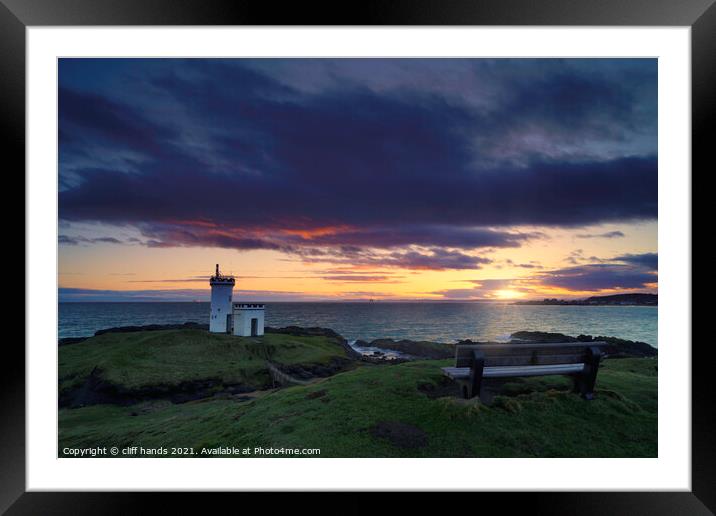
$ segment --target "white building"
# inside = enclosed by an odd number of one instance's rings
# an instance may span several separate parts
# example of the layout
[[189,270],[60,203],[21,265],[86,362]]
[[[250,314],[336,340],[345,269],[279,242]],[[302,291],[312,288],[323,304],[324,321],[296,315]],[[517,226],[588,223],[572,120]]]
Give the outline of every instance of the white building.
[[216,264],[216,274],[210,278],[211,292],[211,309],[209,331],[215,333],[228,333],[231,327],[232,309],[232,293],[235,282],[234,276],[225,276],[220,273],[218,264]]
[[221,275],[217,263],[215,275],[210,277],[211,293],[211,307],[209,331],[215,333],[227,333],[239,336],[264,336],[264,321],[265,305],[260,303],[232,303],[232,293],[236,278],[232,276]]
[[261,303],[242,303],[233,303],[233,319],[232,317],[233,327],[231,333],[238,336],[260,336],[264,335],[264,323],[265,305]]

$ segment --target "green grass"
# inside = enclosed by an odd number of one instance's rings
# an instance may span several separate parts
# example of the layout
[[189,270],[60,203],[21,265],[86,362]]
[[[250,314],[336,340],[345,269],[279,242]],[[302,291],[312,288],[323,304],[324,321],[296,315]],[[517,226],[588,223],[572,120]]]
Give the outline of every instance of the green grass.
[[[411,362],[398,365],[365,366],[318,381],[308,386],[297,386],[270,392],[249,402],[232,399],[210,399],[174,405],[168,402],[149,402],[129,407],[102,405],[60,410],[59,448],[100,446],[191,447],[197,451],[218,446],[320,448],[322,457],[653,457],[657,456],[657,372],[655,359],[606,360],[598,375],[596,399],[588,402],[567,391],[568,378],[554,377],[518,379],[503,386],[493,405],[488,407],[475,400],[461,400],[453,397],[431,398],[417,387],[445,382],[439,367],[451,364],[452,360]],[[135,357],[119,351],[104,364],[121,364],[121,372],[110,373],[135,382],[171,378],[176,382],[180,374],[200,375],[209,373],[207,359],[175,342],[169,332],[158,338],[169,348],[156,355],[170,361],[172,373],[153,371],[151,360],[137,348],[137,362],[122,362],[121,357]],[[423,446],[408,449],[370,431],[380,422],[396,422],[410,425],[426,437]],[[286,360],[306,360],[296,347],[280,352],[274,352]],[[228,337],[199,335],[195,337],[222,349]],[[233,368],[252,353],[236,351],[234,366],[226,366],[222,374],[232,375]],[[331,352],[317,344],[314,359],[327,359]],[[104,352],[92,358],[81,359],[85,371],[103,356]],[[176,354],[181,350],[190,355],[180,359]],[[304,339],[281,335],[290,342]],[[250,367],[242,361],[240,368]]]
[[80,343],[59,347],[59,373],[60,391],[81,385],[95,367],[101,371],[102,380],[131,389],[161,385],[173,386],[186,381],[216,379],[226,384],[240,383],[256,387],[264,385],[269,379],[265,364],[267,360],[286,365],[299,364],[327,364],[334,358],[346,356],[344,349],[335,342],[324,337],[301,337],[279,334],[267,334],[262,337],[237,337],[198,330],[166,330],[128,333],[109,333],[94,337]]

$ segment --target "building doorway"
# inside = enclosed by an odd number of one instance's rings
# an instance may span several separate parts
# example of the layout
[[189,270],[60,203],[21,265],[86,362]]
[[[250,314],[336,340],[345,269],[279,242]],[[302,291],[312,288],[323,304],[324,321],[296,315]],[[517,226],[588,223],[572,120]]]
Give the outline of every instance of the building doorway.
[[227,314],[226,317],[226,333],[229,334],[233,333],[233,318],[231,314]]
[[251,321],[251,336],[253,337],[257,336],[257,332],[258,320],[257,318],[252,318]]

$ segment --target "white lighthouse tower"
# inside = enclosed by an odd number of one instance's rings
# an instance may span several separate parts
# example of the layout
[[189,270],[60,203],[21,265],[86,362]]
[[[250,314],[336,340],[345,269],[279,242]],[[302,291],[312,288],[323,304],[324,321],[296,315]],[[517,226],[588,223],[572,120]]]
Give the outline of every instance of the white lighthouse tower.
[[232,293],[235,282],[234,276],[225,276],[220,273],[218,264],[216,264],[216,274],[210,278],[211,292],[211,313],[210,318],[209,331],[215,333],[227,333],[231,331],[232,305]]

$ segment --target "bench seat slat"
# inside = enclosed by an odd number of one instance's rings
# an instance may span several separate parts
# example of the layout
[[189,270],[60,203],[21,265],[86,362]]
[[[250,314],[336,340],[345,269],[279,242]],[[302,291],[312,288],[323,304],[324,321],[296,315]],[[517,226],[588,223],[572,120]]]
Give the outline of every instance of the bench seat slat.
[[582,342],[578,341],[576,342],[546,343],[532,342],[517,343],[517,342],[498,343],[482,344],[457,344],[459,348],[467,350],[474,349],[479,349],[488,353],[493,352],[536,349],[542,352],[548,352],[551,350],[557,350],[567,348],[583,349],[587,347],[604,347],[608,344],[604,341],[596,341]]
[[469,377],[470,372],[470,368],[466,367],[443,367],[442,370],[444,374],[454,379],[464,379]]
[[[489,355],[485,357],[485,366],[492,367],[521,366],[567,364],[581,363],[584,359],[584,352],[577,354],[553,354],[555,355],[540,354],[500,356]],[[455,363],[456,367],[469,367],[470,362],[465,363]]]
[[[483,373],[483,377],[490,378],[525,376],[559,375],[566,374],[579,373],[584,371],[585,363],[576,363],[574,364],[556,364],[546,365],[524,366],[484,367]],[[444,367],[442,369],[446,375],[454,379],[467,379],[470,375],[470,367]]]

